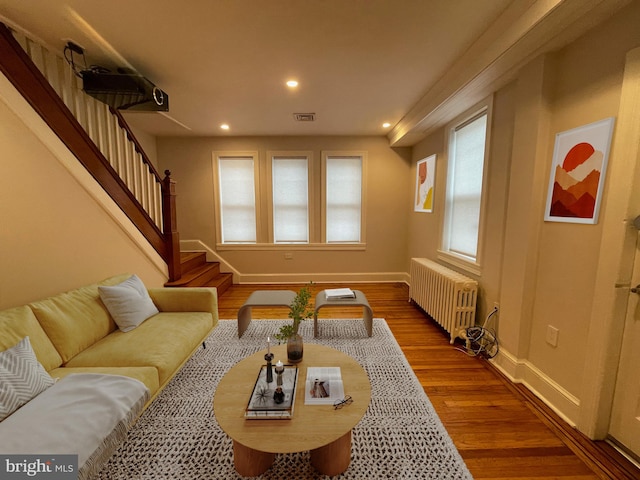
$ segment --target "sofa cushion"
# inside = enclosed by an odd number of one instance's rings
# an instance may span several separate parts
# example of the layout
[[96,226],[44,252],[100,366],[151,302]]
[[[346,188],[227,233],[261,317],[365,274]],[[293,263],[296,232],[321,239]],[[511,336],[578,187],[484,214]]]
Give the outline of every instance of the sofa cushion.
[[102,285],[98,287],[100,297],[117,325],[121,331],[126,332],[131,331],[147,319],[159,312],[150,297],[143,283],[137,275],[133,275],[123,282],[113,286],[106,286]]
[[66,367],[86,367],[155,366],[158,372],[161,387],[189,357],[214,327],[211,313],[195,312],[184,313],[162,312],[147,320],[134,330],[126,333],[118,330],[80,353],[67,363]]
[[32,349],[28,335],[16,345],[0,353],[0,421],[1,421],[55,383],[51,377],[38,361]]
[[[93,284],[32,303],[30,306],[43,329],[65,362],[110,333],[116,330],[116,325],[99,297],[98,284]],[[113,285],[121,282],[131,275],[127,275],[112,278],[100,283]]]
[[30,342],[38,360],[47,371],[59,367],[62,363],[62,359],[57,351],[38,322],[33,312],[27,305],[0,311],[0,347],[0,351],[5,350],[17,344],[24,337],[29,336]]

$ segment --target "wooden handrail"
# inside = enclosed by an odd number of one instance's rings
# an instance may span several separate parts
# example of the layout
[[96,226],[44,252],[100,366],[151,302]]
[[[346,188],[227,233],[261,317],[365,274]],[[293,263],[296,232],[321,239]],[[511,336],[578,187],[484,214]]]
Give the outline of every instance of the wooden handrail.
[[[175,193],[169,194],[163,191],[163,198],[166,196],[172,200],[163,203],[163,218],[172,218],[172,222],[163,225],[163,231],[158,227],[70,111],[56,92],[16,40],[7,26],[0,22],[0,70],[43,119],[66,146],[89,172],[140,231],[162,258],[167,262],[169,271],[169,281],[178,280],[173,275],[180,275],[179,258],[179,246],[175,239],[177,235],[175,216],[175,211],[164,212],[165,208],[175,209]],[[151,163],[127,125],[131,140],[149,168],[164,189],[165,183]],[[119,121],[126,126],[126,121],[119,115]],[[177,268],[173,264],[177,258],[178,264]]]

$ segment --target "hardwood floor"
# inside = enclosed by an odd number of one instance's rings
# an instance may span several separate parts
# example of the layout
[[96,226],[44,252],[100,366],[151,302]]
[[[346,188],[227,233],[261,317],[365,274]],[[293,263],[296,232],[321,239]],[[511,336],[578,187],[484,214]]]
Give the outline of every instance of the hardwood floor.
[[[487,360],[469,356],[450,345],[448,335],[416,306],[408,301],[408,288],[404,283],[388,284],[350,284],[351,288],[364,291],[376,317],[385,319],[473,476],[477,480],[504,479],[514,480],[549,479],[578,480],[605,479],[640,479],[640,472],[604,442],[592,442],[564,422],[525,388],[507,381]],[[297,289],[303,285],[234,285],[219,297],[219,318],[224,319],[235,319],[239,308],[254,289]],[[361,316],[362,308],[333,308],[320,311],[319,318],[356,318]],[[271,319],[286,318],[287,308],[253,308],[253,318]],[[325,288],[341,287],[345,285],[319,284],[312,286],[313,295]]]

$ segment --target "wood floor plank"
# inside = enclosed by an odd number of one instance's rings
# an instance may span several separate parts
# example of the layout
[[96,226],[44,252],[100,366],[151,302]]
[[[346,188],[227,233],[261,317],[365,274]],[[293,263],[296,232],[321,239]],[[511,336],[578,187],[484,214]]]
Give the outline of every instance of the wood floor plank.
[[[385,319],[453,441],[476,480],[553,480],[640,479],[640,471],[608,449],[604,449],[601,442],[592,442],[581,437],[576,440],[575,431],[547,408],[540,404],[521,386],[513,386],[486,360],[469,356],[457,349],[460,345],[450,345],[448,334],[415,305],[409,301],[408,286],[401,283],[356,283],[348,286],[362,291],[366,295],[375,317]],[[239,308],[253,291],[274,289],[297,290],[304,284],[289,285],[234,285],[219,297],[219,315],[221,319],[235,319]],[[359,308],[333,308],[321,310],[319,318],[360,318],[363,311]],[[252,318],[277,319],[286,318],[287,308],[255,308]],[[341,284],[313,284],[311,288],[313,297],[323,289],[345,287]]]

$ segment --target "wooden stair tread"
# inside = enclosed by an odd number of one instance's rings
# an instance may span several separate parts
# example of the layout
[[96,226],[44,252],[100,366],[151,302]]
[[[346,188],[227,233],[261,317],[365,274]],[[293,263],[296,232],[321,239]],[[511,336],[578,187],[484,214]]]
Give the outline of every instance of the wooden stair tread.
[[219,262],[207,262],[205,252],[181,252],[180,257],[182,269],[182,275],[180,279],[165,284],[166,287],[215,287],[218,291],[218,296],[225,291],[233,284],[233,274],[224,272],[220,272],[220,266]]
[[221,272],[221,273],[211,280],[204,286],[211,287],[216,287],[219,291],[222,289],[226,290],[230,286],[232,285],[233,277],[232,273]]
[[204,276],[209,274],[213,271],[219,271],[219,263],[215,263],[206,263],[195,268],[184,271],[180,279],[172,282],[168,282],[165,286],[183,286],[189,283],[191,283]]

